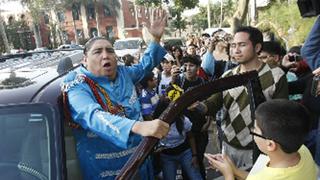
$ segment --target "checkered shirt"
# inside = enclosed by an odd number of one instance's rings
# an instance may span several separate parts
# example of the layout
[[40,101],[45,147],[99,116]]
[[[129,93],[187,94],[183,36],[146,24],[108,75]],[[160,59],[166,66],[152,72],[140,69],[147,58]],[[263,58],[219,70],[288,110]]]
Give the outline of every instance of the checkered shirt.
[[[252,137],[249,133],[249,129],[252,125],[253,121],[251,117],[250,104],[247,89],[244,85],[239,87],[234,88],[215,94],[205,101],[206,105],[208,106],[209,114],[213,115],[222,108],[225,113],[224,121],[223,119],[222,124],[222,128],[224,132],[224,141],[233,146],[240,149],[251,149],[251,142],[253,141]],[[279,67],[273,66],[267,64],[263,64],[259,71],[259,77],[263,93],[267,101],[268,100],[278,98],[288,98],[288,87],[287,80],[285,74]],[[226,77],[234,75],[239,74],[240,66],[234,68],[224,73],[222,77]]]

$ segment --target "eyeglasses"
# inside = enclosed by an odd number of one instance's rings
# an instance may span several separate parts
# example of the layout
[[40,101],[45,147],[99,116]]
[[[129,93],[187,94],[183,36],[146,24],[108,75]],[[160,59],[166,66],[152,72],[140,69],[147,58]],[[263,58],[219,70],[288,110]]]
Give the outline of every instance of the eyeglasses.
[[262,135],[256,133],[252,131],[250,131],[250,133],[251,135],[259,137],[267,140],[267,139],[271,139],[269,138],[268,138]]
[[250,133],[251,135],[259,137],[267,140],[268,138],[269,140],[271,139],[264,136],[260,134],[255,133],[254,131],[254,127],[251,127],[250,129]]

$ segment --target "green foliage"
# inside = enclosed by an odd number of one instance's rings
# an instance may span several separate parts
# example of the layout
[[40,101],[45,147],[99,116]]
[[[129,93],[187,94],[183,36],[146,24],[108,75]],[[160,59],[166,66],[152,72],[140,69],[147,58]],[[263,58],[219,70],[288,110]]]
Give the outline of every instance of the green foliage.
[[174,4],[176,7],[184,10],[185,9],[191,9],[196,7],[199,2],[199,0],[174,0]]
[[[174,7],[177,9],[182,9],[182,10],[195,8],[199,2],[199,0],[167,0],[167,2],[173,1],[172,2],[174,3]],[[150,6],[154,7],[160,7],[163,1],[161,0],[135,0],[135,3],[138,5],[142,5],[150,7]]]
[[49,0],[21,0],[21,3],[27,6],[30,11],[30,13],[34,22],[37,23],[39,23],[40,19],[41,16],[42,18],[42,13],[45,9],[45,7],[49,7],[50,3],[49,4]]
[[303,19],[301,16],[296,3],[294,2],[290,3],[286,2],[273,2],[269,7],[259,10],[259,17],[258,22],[259,27],[263,30],[269,30],[274,31],[276,35],[282,39],[287,42],[287,46],[290,47],[296,45],[301,45],[304,41],[308,34],[316,18]]
[[170,25],[172,28],[173,29],[178,29],[181,33],[181,29],[182,30],[186,28],[186,24],[187,24],[185,20],[183,19],[181,15],[182,15],[183,10],[179,9],[181,8],[174,7],[172,8],[170,8],[170,13],[173,18],[173,20],[172,20]]
[[[12,48],[17,49],[22,48],[28,50],[32,49],[35,47],[34,46],[30,40],[31,31],[30,31],[29,27],[25,21],[14,21],[10,24],[4,24],[5,29],[8,39],[8,40],[12,46]],[[2,39],[0,36],[0,52],[5,52],[5,47]]]
[[[192,17],[192,21],[191,21],[195,28],[199,30],[208,28],[207,11],[207,6],[201,6],[199,7],[200,13]],[[227,19],[231,18],[232,17],[236,7],[235,6],[235,2],[232,0],[224,0],[223,3],[223,14],[222,12],[223,20],[222,27],[226,27],[229,26]],[[212,27],[218,27],[220,23],[221,6],[219,1],[218,3],[210,4],[211,18]]]
[[142,5],[150,7],[157,7],[161,5],[161,0],[135,0],[135,3],[138,5]]

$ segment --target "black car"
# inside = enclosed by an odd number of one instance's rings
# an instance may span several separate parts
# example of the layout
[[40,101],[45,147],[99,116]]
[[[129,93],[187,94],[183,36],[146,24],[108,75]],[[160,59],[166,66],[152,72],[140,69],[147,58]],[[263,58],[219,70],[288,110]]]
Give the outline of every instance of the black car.
[[72,52],[58,52],[46,53],[47,56],[35,56],[40,58],[32,58],[29,53],[27,57],[21,58],[17,57],[13,58],[2,58],[5,60],[0,61],[0,151],[0,179],[29,180],[48,180],[73,179],[77,180],[81,179],[81,174],[75,152],[75,144],[70,128],[66,128],[63,116],[63,109],[60,102],[61,92],[60,84],[67,72],[72,69],[77,67],[82,58],[82,51],[77,50]]

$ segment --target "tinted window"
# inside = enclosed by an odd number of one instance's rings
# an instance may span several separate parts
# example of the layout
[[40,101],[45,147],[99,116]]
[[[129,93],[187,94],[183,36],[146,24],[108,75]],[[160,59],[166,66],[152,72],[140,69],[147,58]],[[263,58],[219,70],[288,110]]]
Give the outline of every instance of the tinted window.
[[[1,154],[0,159],[0,169],[1,179],[13,179],[17,180],[22,179],[43,179],[41,180],[49,179],[53,172],[52,171],[54,161],[52,159],[55,151],[51,141],[52,134],[51,130],[54,129],[52,123],[52,113],[43,107],[37,106],[9,106],[5,107],[0,107],[0,150]],[[37,110],[33,109],[37,108]]]
[[115,42],[114,47],[114,49],[118,50],[125,49],[139,49],[141,45],[141,41],[137,40],[129,40],[127,41],[119,41]]

